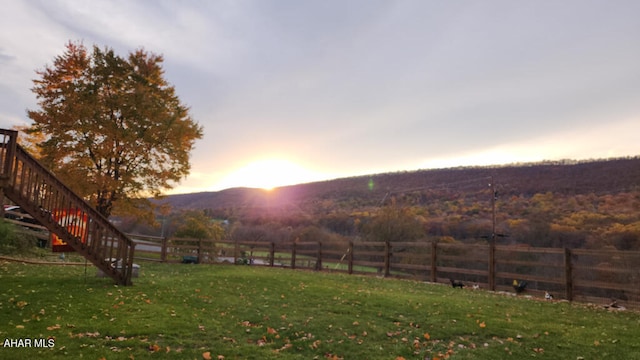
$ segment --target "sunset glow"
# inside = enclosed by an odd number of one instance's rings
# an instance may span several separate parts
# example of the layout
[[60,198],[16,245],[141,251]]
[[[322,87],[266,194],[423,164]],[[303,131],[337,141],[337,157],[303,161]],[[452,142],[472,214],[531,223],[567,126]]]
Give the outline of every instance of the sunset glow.
[[276,187],[303,183],[317,180],[319,175],[308,169],[288,160],[280,159],[261,159],[249,163],[239,168],[234,171],[222,181],[226,185],[223,187],[242,187],[261,188],[266,190],[270,190]]
[[61,55],[67,42],[81,40],[87,47],[112,48],[119,57],[140,48],[161,56],[166,79],[205,134],[190,153],[190,173],[165,193],[172,194],[214,191],[240,187],[271,188],[288,185],[390,172],[438,168],[526,163],[547,160],[586,160],[640,155],[640,93],[638,89],[640,50],[639,1],[605,2],[519,2],[355,1],[245,1],[113,1],[114,6],[104,6],[103,1],[4,1],[0,24],[0,128],[30,125],[27,111],[38,110],[38,100],[31,90],[36,72]]

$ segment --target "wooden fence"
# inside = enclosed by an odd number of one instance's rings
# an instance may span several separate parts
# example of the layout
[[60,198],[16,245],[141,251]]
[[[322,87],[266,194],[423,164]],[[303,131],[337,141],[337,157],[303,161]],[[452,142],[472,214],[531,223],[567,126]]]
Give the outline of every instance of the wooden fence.
[[[447,284],[451,278],[469,286],[476,285],[486,289],[513,292],[512,283],[514,279],[527,282],[527,293],[536,296],[543,296],[545,291],[552,293],[556,299],[597,303],[610,303],[613,299],[629,307],[640,308],[640,251],[630,251],[546,248],[522,246],[500,246],[440,243],[428,241],[387,243],[359,241],[346,243],[298,242],[281,243],[199,239],[167,238],[128,234],[136,244],[135,259],[148,261],[202,263],[228,263],[340,272],[352,274],[365,274],[414,279]],[[49,247],[49,233],[44,227],[34,224],[29,214],[7,210],[5,220],[14,223],[38,240],[38,246]]]
[[533,296],[543,296],[548,291],[557,299],[608,304],[614,299],[628,307],[640,307],[640,252],[632,251],[543,248],[519,246],[501,246],[440,243],[428,241],[391,243],[358,241],[346,243],[298,242],[279,243],[220,240],[165,238],[129,235],[136,243],[136,259],[141,260],[198,263],[228,263],[340,272],[415,279],[432,282],[449,283],[450,279],[460,281],[468,286],[477,285],[483,289],[514,292],[512,285],[514,279],[527,282],[526,293]]

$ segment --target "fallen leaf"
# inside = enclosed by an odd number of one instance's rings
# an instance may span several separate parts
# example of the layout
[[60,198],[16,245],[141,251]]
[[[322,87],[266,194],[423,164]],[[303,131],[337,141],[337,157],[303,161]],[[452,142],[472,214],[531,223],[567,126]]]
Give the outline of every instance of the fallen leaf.
[[428,333],[424,333],[424,337],[426,340],[430,340],[430,334]]
[[479,322],[479,326],[480,328],[484,328],[486,327],[486,323],[484,321],[480,323]]
[[16,306],[20,308],[21,309],[22,309],[29,304],[25,301],[18,301],[16,304]]
[[210,352],[204,352],[202,355],[203,360],[210,360],[212,359],[211,354]]
[[279,349],[274,350],[275,353],[279,353],[281,351],[291,348],[293,345],[290,343],[286,343],[284,346]]

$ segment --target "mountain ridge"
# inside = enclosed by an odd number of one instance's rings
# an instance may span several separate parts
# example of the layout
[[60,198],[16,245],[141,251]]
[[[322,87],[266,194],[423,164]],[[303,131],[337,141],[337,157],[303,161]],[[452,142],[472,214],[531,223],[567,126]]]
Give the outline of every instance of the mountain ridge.
[[446,168],[403,171],[356,176],[278,187],[270,190],[242,187],[213,191],[168,195],[158,202],[169,205],[176,210],[191,209],[262,208],[281,208],[325,200],[337,201],[351,199],[364,206],[374,206],[390,195],[413,192],[484,193],[492,181],[495,189],[503,194],[531,196],[538,193],[557,192],[565,194],[612,193],[637,189],[640,185],[640,156],[584,161],[563,160],[521,164]]

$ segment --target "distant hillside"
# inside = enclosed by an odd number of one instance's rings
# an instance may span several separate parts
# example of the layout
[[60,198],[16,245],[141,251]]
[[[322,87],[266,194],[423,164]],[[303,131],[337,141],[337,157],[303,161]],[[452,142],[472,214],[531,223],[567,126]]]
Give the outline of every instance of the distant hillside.
[[253,241],[285,242],[294,239],[344,244],[348,241],[366,240],[377,241],[411,241],[425,239],[448,242],[484,243],[494,230],[499,244],[517,244],[543,247],[640,250],[640,157],[580,162],[568,161],[486,167],[470,167],[400,172],[361,176],[282,187],[267,191],[259,189],[238,188],[221,191],[169,196],[162,201],[172,206],[174,212],[162,220],[162,227],[144,227],[132,221],[120,223],[125,232],[154,235],[171,233],[184,224],[185,210],[199,209],[212,218],[228,220],[225,236]]
[[171,205],[174,210],[195,209],[282,208],[303,206],[326,200],[330,200],[337,203],[347,202],[353,206],[374,206],[382,202],[391,195],[408,193],[417,191],[426,196],[440,197],[459,194],[485,196],[489,184],[493,178],[497,191],[505,195],[530,196],[539,193],[551,192],[565,195],[594,194],[613,194],[626,191],[637,190],[640,186],[640,157],[578,162],[571,161],[551,162],[517,165],[486,167],[470,167],[413,171],[378,174],[346,178],[282,187],[270,191],[248,188],[234,188],[221,191],[174,195],[167,196],[162,202]]

